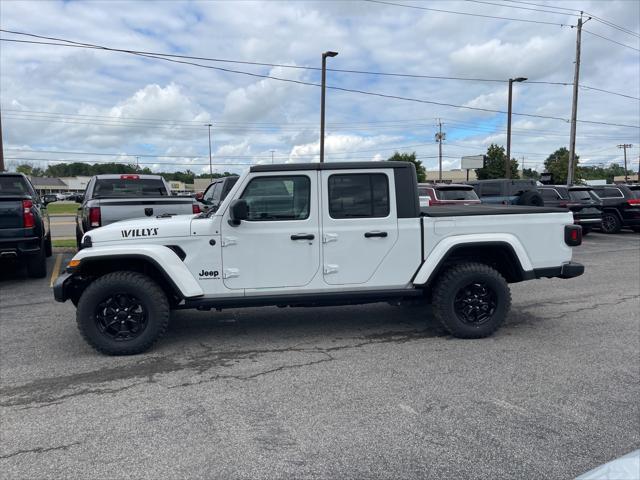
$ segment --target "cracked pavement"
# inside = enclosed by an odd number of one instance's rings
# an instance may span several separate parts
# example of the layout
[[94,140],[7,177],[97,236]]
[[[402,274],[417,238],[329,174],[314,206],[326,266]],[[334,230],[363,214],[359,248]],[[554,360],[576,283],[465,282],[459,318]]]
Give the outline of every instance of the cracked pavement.
[[629,233],[611,236],[593,233],[575,251],[574,259],[587,265],[585,275],[573,280],[547,279],[512,285],[513,305],[507,324],[492,338],[474,341],[453,339],[435,325],[427,308],[375,305],[304,309],[258,308],[217,312],[175,312],[168,334],[147,354],[128,357],[105,357],[88,348],[76,331],[73,305],[53,303],[48,279],[34,280],[4,271],[0,275],[0,479],[107,478],[470,478],[570,478],[640,447],[640,235]]

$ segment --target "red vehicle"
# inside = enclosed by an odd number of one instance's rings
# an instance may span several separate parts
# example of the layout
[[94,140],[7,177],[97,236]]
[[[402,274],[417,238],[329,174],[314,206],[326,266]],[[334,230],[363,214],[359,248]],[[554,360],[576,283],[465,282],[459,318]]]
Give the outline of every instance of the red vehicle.
[[480,204],[481,202],[472,186],[461,184],[423,184],[418,185],[421,206],[454,205],[465,205]]

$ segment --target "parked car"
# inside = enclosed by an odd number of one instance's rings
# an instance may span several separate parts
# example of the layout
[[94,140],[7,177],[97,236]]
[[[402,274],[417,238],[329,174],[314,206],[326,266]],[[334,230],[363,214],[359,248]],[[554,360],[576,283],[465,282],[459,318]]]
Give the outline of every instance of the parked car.
[[56,194],[46,194],[42,196],[43,199],[47,204],[55,202],[59,200]]
[[46,257],[51,256],[52,249],[49,216],[46,207],[46,201],[39,196],[29,180],[25,175],[18,173],[0,173],[0,260],[4,261],[8,260],[17,262],[26,265],[29,276],[36,278],[46,277]]
[[415,168],[413,163],[376,161],[253,166],[237,180],[229,195],[211,215],[140,219],[108,225],[85,235],[86,247],[75,255],[54,285],[54,298],[61,302],[70,299],[77,306],[76,321],[84,339],[98,351],[112,355],[140,353],[148,349],[167,329],[171,309],[215,309],[266,306],[311,306],[391,302],[433,303],[434,315],[452,335],[462,338],[480,338],[493,334],[505,320],[511,303],[508,283],[547,277],[571,278],[583,274],[584,266],[571,261],[572,247],[581,244],[581,227],[574,225],[572,213],[552,208],[473,205],[420,209]]
[[158,175],[118,174],[105,174],[92,177],[83,196],[76,220],[76,241],[79,249],[82,248],[82,237],[88,232],[95,228],[128,219],[161,216],[201,213],[200,205],[193,199],[186,197],[170,197],[170,188],[164,178]]
[[602,223],[602,202],[589,186],[572,186],[568,187],[565,185],[545,185],[538,188],[544,200],[546,206],[562,207],[567,208],[573,212],[574,218],[574,223],[582,226],[583,234],[587,234],[594,228],[600,227]]
[[606,185],[592,186],[593,191],[602,199],[603,205],[603,211],[602,224],[601,228],[604,233],[617,233],[623,228],[630,228],[636,232],[640,232],[640,184],[618,184],[616,185]]
[[480,180],[465,182],[473,187],[482,203],[494,204],[513,205],[544,206],[544,200],[538,191],[536,181],[525,179],[492,179],[488,180]]
[[235,175],[222,177],[215,180],[209,185],[199,200],[203,205],[203,209],[206,213],[211,210],[216,211],[219,206],[224,200],[238,180],[239,176]]
[[463,205],[480,204],[481,202],[473,187],[465,184],[429,184],[423,183],[418,185],[418,190],[420,198],[428,197],[428,206],[449,205]]

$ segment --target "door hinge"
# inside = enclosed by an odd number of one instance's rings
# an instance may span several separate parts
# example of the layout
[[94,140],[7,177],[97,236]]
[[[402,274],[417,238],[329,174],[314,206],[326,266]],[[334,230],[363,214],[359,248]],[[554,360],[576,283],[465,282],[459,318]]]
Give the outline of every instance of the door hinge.
[[235,268],[227,268],[223,270],[223,278],[225,279],[238,277],[240,276],[239,271],[239,269]]
[[330,233],[326,233],[324,234],[323,235],[323,242],[324,244],[332,242],[336,242],[338,238],[338,234]]
[[325,264],[323,270],[324,274],[326,274],[337,273],[339,269],[339,265],[331,264]]
[[237,244],[237,237],[223,237],[222,239],[221,246],[224,247]]

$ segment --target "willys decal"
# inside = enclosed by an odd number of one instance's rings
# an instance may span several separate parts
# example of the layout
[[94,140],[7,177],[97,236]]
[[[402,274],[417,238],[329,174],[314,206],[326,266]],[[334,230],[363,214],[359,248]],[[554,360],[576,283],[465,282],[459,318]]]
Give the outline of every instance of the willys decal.
[[158,227],[154,227],[150,228],[132,229],[126,230],[122,230],[121,233],[123,238],[142,237],[157,236],[158,232]]

